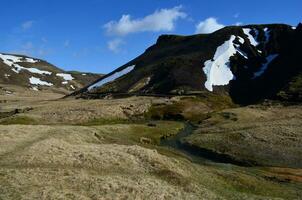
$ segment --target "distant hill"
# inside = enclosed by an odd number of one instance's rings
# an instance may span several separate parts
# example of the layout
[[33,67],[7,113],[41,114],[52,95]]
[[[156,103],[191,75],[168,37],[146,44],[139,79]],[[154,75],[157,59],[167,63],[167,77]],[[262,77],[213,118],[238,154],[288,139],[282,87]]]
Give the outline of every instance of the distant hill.
[[229,26],[210,34],[201,34],[188,36],[166,35],[160,36],[155,44],[147,49],[143,54],[96,81],[72,94],[84,98],[93,98],[109,94],[161,94],[165,95],[170,94],[213,93],[218,95],[225,94],[230,96],[235,103],[246,104],[256,102],[266,98],[275,98],[290,101],[302,101],[302,24],[295,27],[283,24],[266,24],[262,25]]
[[22,55],[16,55],[10,54],[0,53],[0,84],[21,86],[29,89],[37,91],[44,90],[57,90],[61,91],[65,93],[69,93],[83,87],[101,77],[102,75],[98,74],[88,73],[84,73],[72,71],[73,72],[67,72],[43,60]]

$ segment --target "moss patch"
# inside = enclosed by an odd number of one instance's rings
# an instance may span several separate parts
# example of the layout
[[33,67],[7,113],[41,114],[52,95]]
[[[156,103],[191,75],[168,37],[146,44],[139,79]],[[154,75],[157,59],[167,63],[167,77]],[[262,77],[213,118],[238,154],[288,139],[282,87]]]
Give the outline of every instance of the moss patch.
[[36,120],[30,117],[26,116],[15,116],[7,118],[6,118],[0,121],[0,124],[3,125],[19,124],[24,125],[33,125],[38,124]]

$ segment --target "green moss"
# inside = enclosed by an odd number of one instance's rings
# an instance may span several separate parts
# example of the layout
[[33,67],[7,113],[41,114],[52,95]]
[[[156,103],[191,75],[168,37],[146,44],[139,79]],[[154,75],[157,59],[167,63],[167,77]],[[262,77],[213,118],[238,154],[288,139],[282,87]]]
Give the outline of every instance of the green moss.
[[130,134],[136,142],[141,142],[140,140],[142,137],[151,139],[151,143],[154,144],[159,144],[162,137],[171,136],[175,135],[184,127],[183,123],[179,122],[167,121],[156,122],[156,127],[150,127],[146,125],[140,125],[132,126],[131,129]]
[[37,121],[34,119],[27,116],[15,116],[7,118],[6,118],[0,121],[0,124],[3,125],[19,124],[26,125],[33,125],[37,124]]
[[234,105],[229,97],[222,95],[217,95],[207,94],[203,96],[198,96],[182,97],[179,101],[172,104],[168,104],[152,105],[149,110],[145,114],[145,119],[166,120],[172,120],[183,121],[188,120],[192,122],[200,122],[203,120],[208,118],[212,112],[218,111],[227,108],[234,107]]
[[[156,126],[150,126],[146,123],[142,123],[116,124],[113,126],[109,125],[99,126],[94,127],[98,129],[100,136],[104,138],[111,143],[125,144],[129,145],[130,144],[155,145],[159,145],[161,137],[170,136],[177,134],[184,126],[182,122],[164,121],[157,121],[152,123]],[[143,137],[144,141],[141,141]]]
[[85,126],[89,126],[106,125],[123,124],[128,124],[132,122],[134,122],[128,119],[118,119],[120,118],[112,119],[96,118],[83,123],[81,123],[78,125]]

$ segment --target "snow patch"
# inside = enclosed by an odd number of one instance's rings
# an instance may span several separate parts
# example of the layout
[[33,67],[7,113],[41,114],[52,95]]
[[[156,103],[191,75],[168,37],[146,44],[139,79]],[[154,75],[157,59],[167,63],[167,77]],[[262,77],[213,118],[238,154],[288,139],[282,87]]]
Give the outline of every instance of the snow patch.
[[205,86],[209,91],[213,91],[213,86],[225,85],[229,84],[230,81],[235,78],[231,70],[230,69],[230,57],[234,55],[239,51],[235,48],[233,43],[236,38],[236,36],[232,35],[229,40],[225,41],[222,45],[218,47],[213,58],[214,59],[209,60],[204,63],[205,68],[204,66],[203,70],[207,77],[207,81],[205,82]]
[[36,68],[26,68],[22,67],[22,69],[29,71],[29,72],[43,75],[43,74],[50,75],[52,74],[52,72],[41,70],[40,70]]
[[72,85],[69,86],[74,90],[75,90],[75,87]]
[[254,75],[253,79],[254,79],[260,76],[265,72],[269,65],[278,55],[279,54],[273,54],[266,57],[266,63],[263,64],[259,71],[255,72]]
[[238,36],[236,37],[238,38],[240,43],[243,44],[244,44],[245,41],[242,37]]
[[74,79],[71,75],[72,74],[58,73],[55,75],[61,77],[66,81],[70,81]]
[[39,78],[33,77],[33,75],[30,79],[29,77],[29,82],[34,85],[40,85],[51,86],[54,84],[44,81],[43,81]]
[[15,63],[19,62],[23,62],[34,63],[38,62],[40,60],[38,60],[31,58],[17,56],[11,55],[0,54],[0,58],[4,61],[4,63],[10,66]]
[[267,27],[262,30],[264,30],[266,41],[265,39],[265,44],[269,42],[270,38],[270,32],[271,32]]
[[[249,28],[243,28],[243,31],[245,35],[247,35],[248,38],[251,44],[252,45],[256,47],[259,43],[258,43],[254,37],[255,36],[253,36],[249,33],[253,30]],[[256,38],[258,34],[258,31],[254,29],[254,30],[256,33]]]
[[31,89],[34,91],[39,91],[39,89],[35,86],[34,85]]
[[134,69],[135,65],[131,65],[133,66],[129,66],[124,69],[120,71],[116,72],[113,74],[107,77],[102,79],[98,82],[94,84],[89,87],[88,86],[88,90],[92,90],[92,89],[100,87],[107,83],[111,82],[124,75],[130,72]]
[[28,68],[21,66],[18,64],[15,63],[19,63],[25,62],[30,63],[35,63],[40,61],[32,58],[30,58],[22,57],[10,55],[0,54],[0,57],[6,65],[10,66],[15,73],[19,73],[22,70],[26,70],[32,73],[39,74],[44,75],[42,74],[51,75],[51,72],[40,70],[36,68]]

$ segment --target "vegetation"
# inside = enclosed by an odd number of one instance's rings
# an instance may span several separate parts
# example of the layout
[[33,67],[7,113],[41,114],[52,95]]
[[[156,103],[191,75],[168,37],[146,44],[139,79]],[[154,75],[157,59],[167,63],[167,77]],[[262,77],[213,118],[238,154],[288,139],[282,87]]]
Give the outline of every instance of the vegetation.
[[11,117],[10,117],[0,120],[0,125],[8,125],[17,124],[28,125],[32,125],[37,124],[37,121],[34,119],[30,117],[26,116],[13,116]]

